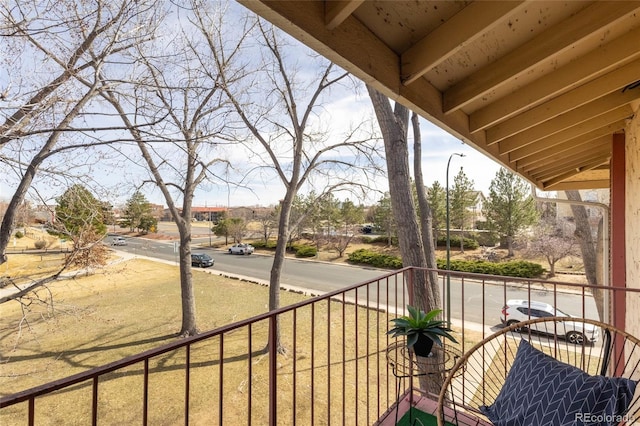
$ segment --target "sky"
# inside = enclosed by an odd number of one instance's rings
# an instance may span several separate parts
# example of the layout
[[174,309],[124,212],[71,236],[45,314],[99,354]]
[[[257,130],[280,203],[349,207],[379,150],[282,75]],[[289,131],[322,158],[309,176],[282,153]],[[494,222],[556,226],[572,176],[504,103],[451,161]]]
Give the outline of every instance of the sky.
[[[495,176],[500,167],[497,163],[430,122],[421,119],[421,128],[423,144],[422,149],[422,164],[424,181],[426,186],[430,186],[437,180],[444,189],[446,182],[446,169],[449,158],[453,153],[462,153],[464,157],[454,156],[451,160],[449,172],[449,185],[452,186],[455,175],[462,169],[469,179],[473,181],[475,189],[487,194],[491,181]],[[282,183],[275,177],[266,183],[254,182],[252,186],[253,191],[237,187],[213,187],[198,191],[194,200],[194,206],[253,206],[257,205],[266,206],[275,204],[282,198],[284,191]],[[389,187],[385,177],[378,182],[378,189],[383,192]],[[370,200],[364,200],[365,204],[374,204],[380,197],[373,193]],[[410,164],[413,165],[413,158],[409,158]]]
[[[467,177],[473,181],[475,189],[487,193],[490,183],[499,168],[496,163],[436,126],[423,119],[421,123],[422,142],[422,162],[425,185],[431,186],[435,180],[445,187],[447,162],[452,153],[463,153],[465,157],[454,156],[451,161],[448,183],[453,184],[453,179],[462,166]],[[276,204],[284,196],[284,186],[277,176],[250,171],[250,166],[243,165],[248,153],[238,150],[229,154],[236,169],[227,176],[232,183],[206,184],[197,189],[193,202],[193,206],[267,206]],[[331,131],[341,133],[353,126],[366,120],[375,120],[372,106],[367,92],[361,86],[359,91],[337,93],[322,109],[318,115],[323,123],[330,123]],[[114,205],[124,205],[142,179],[143,171],[136,169],[136,165],[123,163],[118,167],[109,169],[108,164],[92,165],[92,180],[86,184],[102,186],[106,195],[99,194],[97,198],[106,199]],[[60,195],[66,189],[60,186],[54,187],[52,182],[45,179],[35,181],[28,199],[36,200],[36,193],[50,200]],[[389,186],[385,177],[375,182],[375,189],[368,194],[368,198],[358,201],[368,205],[376,203]],[[8,201],[12,196],[15,186],[15,180],[0,180],[0,200]],[[151,203],[167,205],[159,190],[148,185],[142,191]],[[289,52],[294,59],[305,58],[305,48],[299,44]],[[300,71],[305,74],[314,75],[317,70],[304,67],[313,61],[300,61]],[[8,85],[2,82],[6,77],[0,71],[0,88]],[[248,182],[243,187],[238,182]],[[409,159],[411,166],[414,159]],[[343,198],[349,195],[337,196]]]

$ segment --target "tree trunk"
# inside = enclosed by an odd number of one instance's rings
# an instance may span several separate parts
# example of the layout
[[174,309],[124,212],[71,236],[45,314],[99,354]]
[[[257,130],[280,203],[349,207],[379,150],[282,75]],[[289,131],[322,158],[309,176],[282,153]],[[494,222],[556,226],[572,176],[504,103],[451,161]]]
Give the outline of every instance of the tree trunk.
[[[290,214],[293,202],[294,192],[288,189],[286,194],[280,205],[281,208],[279,221],[277,242],[272,267],[270,273],[269,298],[269,310],[274,310],[280,307],[280,281],[281,273],[285,258],[289,237],[289,226]],[[279,317],[275,318],[275,329],[273,332],[277,354],[286,354],[286,350],[281,342],[281,337]],[[269,348],[268,343],[264,350]]]
[[514,254],[513,244],[513,240],[514,240],[513,236],[507,235],[506,238],[508,252],[507,257],[514,257],[515,253]]
[[[575,221],[575,237],[578,239],[582,256],[586,278],[589,285],[595,286],[602,284],[597,272],[597,265],[598,263],[596,251],[596,245],[593,240],[591,228],[585,206],[571,203],[571,207]],[[606,321],[604,310],[603,292],[595,291],[594,296],[599,316],[601,320]],[[565,191],[568,200],[581,202],[582,200],[579,191],[575,190]]]
[[420,213],[420,220],[422,240],[427,267],[431,269],[427,277],[431,291],[435,300],[440,301],[440,294],[438,280],[437,265],[435,253],[435,246],[433,234],[433,219],[431,206],[429,204],[423,177],[421,156],[421,135],[419,121],[419,117],[414,111],[411,118],[414,137],[414,176]]
[[[183,220],[174,220],[178,226],[180,242],[179,253],[182,317],[182,323],[180,332],[180,336],[186,337],[198,334],[196,322],[195,293],[193,289],[192,276],[191,253],[191,222],[188,217],[183,216]],[[190,209],[188,213],[190,217]]]
[[[373,88],[366,85],[380,126],[384,141],[392,211],[397,223],[397,233],[403,266],[427,267],[420,231],[416,218],[416,212],[412,194],[408,156],[407,134],[409,117],[409,110],[399,103],[395,103],[395,110],[392,110],[388,99]],[[413,305],[427,312],[438,307],[438,301],[428,285],[427,280],[424,274],[416,274],[413,281]]]

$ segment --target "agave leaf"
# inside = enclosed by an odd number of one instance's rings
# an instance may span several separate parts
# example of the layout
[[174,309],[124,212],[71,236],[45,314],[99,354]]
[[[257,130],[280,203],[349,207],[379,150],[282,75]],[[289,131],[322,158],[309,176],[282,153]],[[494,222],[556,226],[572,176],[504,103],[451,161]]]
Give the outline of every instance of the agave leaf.
[[406,306],[409,315],[403,316],[390,320],[394,326],[386,333],[394,337],[406,336],[408,348],[413,346],[417,340],[420,334],[424,335],[430,338],[437,344],[442,346],[442,337],[449,339],[457,344],[455,339],[449,332],[453,331],[445,321],[435,318],[442,313],[442,309],[435,309],[427,313],[411,305]]
[[434,309],[425,315],[425,321],[429,321],[433,320],[433,318],[437,317],[442,311],[441,309]]
[[407,339],[406,343],[407,347],[411,347],[417,342],[418,338],[418,334],[410,334],[412,335],[407,335]]

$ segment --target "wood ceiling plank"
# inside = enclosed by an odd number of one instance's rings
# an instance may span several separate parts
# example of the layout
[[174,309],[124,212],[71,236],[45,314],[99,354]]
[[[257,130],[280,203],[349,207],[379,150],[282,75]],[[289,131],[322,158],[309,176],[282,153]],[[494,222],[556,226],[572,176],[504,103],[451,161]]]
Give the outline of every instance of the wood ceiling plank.
[[[628,103],[624,105],[596,116],[591,115],[581,118],[581,122],[575,125],[565,117],[559,117],[534,128],[510,137],[498,143],[500,154],[509,153],[518,148],[526,146],[533,143],[540,143],[548,145],[555,144],[565,140],[573,138],[618,121],[633,116],[633,111],[631,107]],[[574,115],[572,112],[568,114]]]
[[546,190],[560,191],[573,190],[607,189],[611,188],[610,187],[609,171],[607,169],[605,177],[599,179],[596,177],[591,178],[582,176],[593,174],[592,172],[598,172],[598,168],[590,170],[569,177],[563,181],[553,185],[544,187],[544,182],[542,182],[540,187]]
[[640,39],[640,28],[637,28],[581,57],[504,97],[470,114],[470,129],[472,133],[482,130],[543,102],[567,90],[580,85],[592,77],[618,67],[622,64],[640,56],[640,51],[637,47]]
[[616,2],[604,1],[606,2],[595,2],[572,17],[555,25],[522,45],[510,53],[495,61],[474,74],[459,82],[444,92],[444,109],[446,113],[463,107],[484,94],[514,78],[536,64],[560,53],[566,49],[570,49],[573,44],[599,30],[611,25],[640,6],[639,2],[626,1]]
[[518,172],[530,174],[534,174],[539,170],[548,170],[551,164],[559,164],[568,159],[577,158],[591,152],[596,151],[602,153],[606,152],[611,153],[611,148],[610,146],[611,136],[605,136],[598,139],[583,142],[582,144],[570,146],[563,145],[556,148],[552,154],[547,155],[547,151],[543,151],[545,155],[541,155],[535,160],[526,165],[522,165],[518,161],[517,168]]
[[606,135],[610,135],[615,132],[625,128],[625,120],[620,120],[570,139],[564,140],[559,140],[547,141],[547,143],[540,143],[530,144],[512,151],[508,154],[509,162],[513,164],[536,154],[542,152],[553,149],[555,146],[574,143],[574,144],[578,144],[601,137]]
[[577,122],[582,117],[587,117],[588,111],[596,112],[614,108],[640,98],[640,90],[628,90],[623,93],[620,91],[626,86],[640,78],[640,58],[622,67],[582,85],[551,100],[487,129],[487,143],[491,144],[528,129],[541,124],[555,117],[564,116],[569,120]]
[[325,22],[328,30],[333,30],[345,21],[365,0],[325,0]]
[[451,56],[482,35],[482,33],[494,27],[500,19],[508,15],[521,5],[524,1],[499,1],[495,2],[483,1],[471,3],[419,41],[401,55],[401,78],[404,85],[410,84],[443,61]]
[[384,43],[361,22],[353,16],[349,16],[342,24],[332,31],[327,30],[324,19],[324,1],[318,0],[292,1],[266,0],[237,0],[243,5],[282,29],[292,36],[373,87],[394,101],[398,101],[417,112],[425,118],[493,158],[499,157],[497,147],[485,147],[484,134],[471,135],[468,131],[468,116],[463,112],[444,115],[442,105],[442,93],[423,78],[408,87],[402,85],[400,81],[400,58],[391,48]]
[[611,132],[608,133],[597,138],[591,138],[583,136],[566,141],[562,143],[523,158],[515,162],[515,168],[519,171],[527,171],[543,162],[548,163],[551,159],[563,156],[569,156],[580,153],[575,149],[583,149],[583,146],[589,144],[598,144],[605,143],[611,139]]
[[566,158],[550,165],[545,168],[538,169],[534,172],[528,172],[527,175],[535,177],[534,179],[546,181],[549,179],[568,173],[577,173],[591,168],[593,167],[587,165],[596,161],[598,166],[604,163],[604,159],[608,159],[611,155],[611,150],[600,147],[600,148],[586,152],[582,155],[571,158]]
[[586,163],[582,166],[580,171],[573,172],[572,170],[549,179],[544,180],[542,185],[545,190],[553,190],[555,185],[561,184],[563,182],[568,180],[585,171],[594,169],[610,161],[610,157],[601,157],[603,158],[594,159],[593,161]]

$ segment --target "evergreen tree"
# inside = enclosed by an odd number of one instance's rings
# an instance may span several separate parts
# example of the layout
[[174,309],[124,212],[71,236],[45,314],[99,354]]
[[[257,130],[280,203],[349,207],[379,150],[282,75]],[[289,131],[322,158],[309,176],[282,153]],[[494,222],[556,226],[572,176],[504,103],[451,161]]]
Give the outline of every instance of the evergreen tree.
[[90,191],[81,185],[73,185],[65,191],[63,195],[57,198],[57,205],[55,210],[56,220],[62,233],[69,235],[78,235],[88,228],[93,228],[97,234],[102,235],[106,234],[106,226],[104,222],[103,203],[97,200]]
[[104,219],[105,204],[94,197],[91,192],[81,185],[74,185],[65,191],[63,195],[57,198],[57,205],[55,210],[56,218],[54,226],[61,235],[65,235],[71,239],[73,249],[68,263],[84,268],[89,268],[106,264],[108,257],[108,249],[101,242],[105,235],[107,226]]
[[123,226],[129,227],[131,231],[137,230],[141,230],[148,232],[157,226],[157,220],[151,215],[152,209],[151,204],[141,192],[136,191],[127,202],[125,208]]
[[520,232],[536,222],[539,216],[536,210],[535,202],[530,193],[530,185],[519,177],[502,167],[491,182],[487,199],[483,210],[489,229],[498,233],[501,237],[505,237],[508,249],[508,256],[514,256],[513,245],[514,239]]
[[214,234],[218,236],[225,236],[225,244],[228,244],[228,239],[230,232],[231,224],[230,219],[226,218],[225,216],[221,216],[217,223],[215,223],[211,229]]
[[445,228],[446,224],[446,195],[445,188],[442,187],[438,181],[435,181],[431,187],[427,188],[427,197],[432,213],[432,219],[434,239],[437,242],[440,230]]
[[387,192],[378,202],[375,208],[374,217],[374,226],[386,234],[389,246],[392,246],[392,239],[396,234],[396,224],[392,210],[390,194]]
[[462,252],[464,252],[464,230],[471,217],[470,207],[475,203],[474,182],[468,178],[461,167],[459,173],[455,176],[453,188],[450,191],[450,223],[452,227],[460,229],[460,247]]

